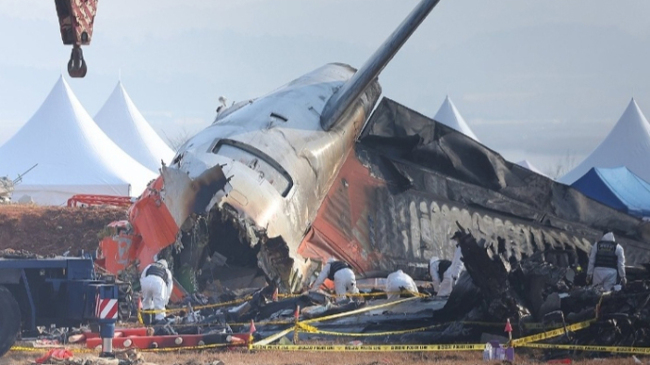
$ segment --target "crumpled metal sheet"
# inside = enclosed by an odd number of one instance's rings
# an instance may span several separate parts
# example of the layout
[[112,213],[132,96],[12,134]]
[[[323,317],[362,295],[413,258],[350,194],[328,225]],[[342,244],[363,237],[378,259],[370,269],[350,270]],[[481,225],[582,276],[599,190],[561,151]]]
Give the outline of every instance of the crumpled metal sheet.
[[384,98],[371,116],[353,150],[349,153],[298,252],[305,257],[322,260],[332,256],[347,260],[361,276],[384,275],[400,268],[416,279],[426,279],[428,259],[433,256],[451,258],[454,250],[448,243],[450,235],[457,229],[456,222],[469,229],[476,239],[499,243],[495,249],[506,262],[515,262],[541,251],[567,250],[575,253],[567,257],[586,267],[587,255],[592,242],[600,238],[604,230],[613,230],[619,242],[624,246],[630,264],[650,261],[650,224],[595,202],[568,186],[558,183],[505,160],[495,152],[454,130],[388,99]]

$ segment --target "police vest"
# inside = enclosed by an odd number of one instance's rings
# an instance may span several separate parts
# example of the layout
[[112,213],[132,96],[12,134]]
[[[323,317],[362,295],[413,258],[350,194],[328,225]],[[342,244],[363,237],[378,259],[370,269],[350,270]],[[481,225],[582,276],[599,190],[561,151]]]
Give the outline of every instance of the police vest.
[[594,267],[603,267],[615,269],[617,268],[618,258],[616,255],[616,251],[617,243],[609,241],[600,241],[596,244],[597,248],[596,257]]
[[150,265],[148,269],[147,268],[146,276],[156,276],[160,277],[164,281],[166,285],[169,285],[169,279],[167,274],[167,270],[161,264],[157,263],[152,263],[154,264]]
[[335,261],[331,263],[330,264],[330,268],[328,276],[329,281],[330,280],[334,280],[334,274],[341,269],[350,268],[350,267],[346,262],[340,261]]

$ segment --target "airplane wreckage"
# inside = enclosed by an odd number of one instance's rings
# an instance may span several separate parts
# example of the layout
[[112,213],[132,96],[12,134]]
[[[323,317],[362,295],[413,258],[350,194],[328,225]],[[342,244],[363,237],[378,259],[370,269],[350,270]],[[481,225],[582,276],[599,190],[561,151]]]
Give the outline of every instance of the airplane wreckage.
[[433,256],[451,258],[453,251],[448,239],[460,223],[478,241],[497,244],[496,251],[508,266],[541,253],[558,267],[586,266],[588,249],[607,230],[614,230],[617,240],[625,247],[629,265],[650,262],[650,227],[638,219],[595,202],[575,190],[504,160],[499,154],[460,133],[385,97],[380,100],[379,73],[439,1],[423,0],[359,70],[344,64],[327,64],[258,99],[240,102],[219,111],[213,124],[187,141],[129,210],[129,222],[114,225],[120,233],[99,243],[105,267],[114,273],[144,268],[157,257],[166,257],[180,286],[190,292],[201,291],[214,280],[231,287],[260,287],[269,282],[287,292],[299,291],[314,278],[314,273],[331,256],[349,262],[359,278],[383,277],[399,268],[416,279],[426,279],[428,259]]

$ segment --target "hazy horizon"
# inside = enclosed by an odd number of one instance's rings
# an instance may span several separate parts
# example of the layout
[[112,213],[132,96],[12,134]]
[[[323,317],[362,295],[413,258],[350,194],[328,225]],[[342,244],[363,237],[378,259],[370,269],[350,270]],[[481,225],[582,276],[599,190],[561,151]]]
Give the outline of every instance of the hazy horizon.
[[[70,79],[65,71],[71,48],[62,45],[54,2],[38,0],[6,0],[0,14],[0,37],[7,51],[0,54],[0,145],[10,138],[36,111],[62,73],[88,112],[94,117],[120,78],[137,107],[163,138],[195,133],[212,122],[220,95],[232,102],[258,97],[328,62],[344,62],[358,68],[416,5],[416,0],[337,0],[319,1],[279,0],[272,1],[253,0],[196,2],[111,0],[99,2],[92,44],[83,50],[89,69],[85,79]],[[650,48],[650,25],[645,15],[650,13],[650,2],[637,0],[618,3],[603,1],[518,1],[442,0],[380,76],[384,95],[432,118],[448,94],[481,142],[511,161],[527,159],[547,174],[560,165],[577,164],[604,139],[634,96],[642,110],[650,110],[650,72],[645,64]]]

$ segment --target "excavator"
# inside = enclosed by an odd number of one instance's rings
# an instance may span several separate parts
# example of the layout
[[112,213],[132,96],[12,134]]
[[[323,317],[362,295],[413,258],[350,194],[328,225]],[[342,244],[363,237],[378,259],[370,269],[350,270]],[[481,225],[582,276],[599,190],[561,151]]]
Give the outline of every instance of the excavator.
[[87,66],[83,56],[82,45],[89,45],[92,37],[94,21],[97,9],[98,0],[55,0],[56,9],[59,21],[61,35],[64,45],[73,45],[70,59],[67,66],[69,75],[75,78],[84,78],[87,72]]

